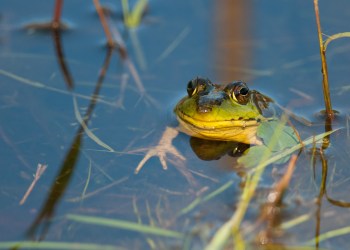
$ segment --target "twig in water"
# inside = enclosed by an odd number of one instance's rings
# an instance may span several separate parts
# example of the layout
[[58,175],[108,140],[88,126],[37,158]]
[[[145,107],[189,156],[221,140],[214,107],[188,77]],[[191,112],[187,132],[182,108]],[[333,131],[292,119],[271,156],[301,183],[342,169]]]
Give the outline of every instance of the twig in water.
[[89,193],[85,193],[83,197],[81,196],[76,197],[68,199],[65,201],[72,202],[79,202],[86,199],[96,195],[108,189],[125,181],[128,180],[128,177],[124,177],[122,178],[117,180],[107,185]]
[[32,191],[35,185],[42,175],[46,169],[47,167],[47,165],[41,164],[39,163],[37,167],[36,173],[35,174],[34,179],[31,184],[27,190],[25,194],[19,203],[19,205],[23,205]]
[[127,73],[123,73],[122,76],[120,87],[120,93],[118,98],[116,102],[116,106],[120,107],[121,109],[125,109],[124,104],[123,106],[124,98],[124,94],[127,86],[128,78],[129,80],[129,75]]
[[191,29],[191,28],[187,26],[181,32],[175,39],[162,53],[156,60],[157,63],[161,62],[163,60],[173,52],[187,36],[190,33]]
[[105,16],[103,12],[103,8],[101,6],[99,2],[99,0],[94,0],[93,2],[95,6],[96,10],[98,14],[103,28],[107,39],[107,43],[110,48],[114,48],[116,44],[115,43],[113,39],[112,35],[109,28],[108,29],[108,24]]
[[56,0],[55,5],[54,13],[52,23],[52,28],[55,29],[59,29],[61,25],[60,23],[62,10],[63,4],[63,0]]

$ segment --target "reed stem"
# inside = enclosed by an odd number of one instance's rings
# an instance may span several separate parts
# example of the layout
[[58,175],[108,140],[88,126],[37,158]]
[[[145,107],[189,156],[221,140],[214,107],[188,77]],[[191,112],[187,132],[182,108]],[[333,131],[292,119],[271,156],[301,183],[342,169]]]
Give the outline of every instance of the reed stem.
[[93,0],[93,2],[95,6],[96,10],[98,14],[103,28],[107,39],[107,43],[110,48],[114,48],[115,46],[116,45],[111,32],[109,28],[108,23],[106,19],[105,14],[104,14],[102,6],[100,4],[99,0]]
[[63,4],[63,0],[56,0],[55,3],[54,13],[52,23],[52,27],[55,29],[59,29],[60,27],[60,23],[62,10]]
[[330,95],[328,77],[328,72],[326,58],[326,54],[325,56],[326,51],[322,36],[319,11],[318,4],[318,0],[314,0],[314,4],[316,20],[320,50],[321,60],[322,66],[322,70],[323,82],[322,80],[323,86],[323,93],[325,105],[326,115],[331,119],[335,118],[334,117],[334,112],[332,108]]

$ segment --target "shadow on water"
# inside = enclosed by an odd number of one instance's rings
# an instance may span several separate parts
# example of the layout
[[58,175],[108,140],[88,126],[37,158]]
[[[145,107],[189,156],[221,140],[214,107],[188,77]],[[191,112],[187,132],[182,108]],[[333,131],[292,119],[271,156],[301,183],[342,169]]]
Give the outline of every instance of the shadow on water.
[[63,22],[61,22],[61,16],[63,5],[63,0],[56,0],[54,7],[53,17],[51,22],[43,23],[34,23],[26,24],[25,27],[26,30],[38,31],[47,32],[51,32],[54,44],[56,55],[57,60],[58,58],[58,63],[62,71],[63,76],[67,85],[68,89],[72,89],[74,86],[73,80],[65,58],[62,44],[61,39],[61,32],[69,29],[69,26]]
[[[44,240],[49,230],[51,221],[55,214],[55,210],[61,199],[64,195],[72,177],[78,160],[80,156],[82,144],[82,138],[85,134],[85,130],[99,98],[99,94],[110,64],[111,58],[115,50],[118,51],[119,55],[124,63],[128,66],[132,74],[136,79],[137,85],[142,95],[146,94],[137,72],[129,58],[122,40],[115,41],[111,41],[111,35],[108,30],[106,17],[98,1],[95,1],[96,7],[105,30],[107,29],[108,44],[105,59],[98,78],[86,112],[76,133],[76,135],[66,155],[58,173],[49,191],[43,206],[29,228],[27,234],[31,239],[35,239],[40,241]],[[74,86],[73,79],[67,65],[64,54],[61,41],[61,32],[69,27],[60,22],[63,0],[56,0],[54,15],[52,22],[46,23],[37,23],[26,25],[26,29],[52,32],[53,41],[55,46],[56,56],[65,81],[70,91]],[[73,100],[76,107],[76,98],[73,93]],[[154,103],[153,98],[147,97]],[[113,32],[118,32],[115,28]]]
[[74,82],[66,62],[62,47],[61,42],[61,30],[59,29],[55,29],[51,32],[53,32],[53,38],[55,46],[56,56],[58,58],[59,64],[61,68],[65,81],[69,89],[72,89],[74,86]]
[[[44,240],[50,226],[50,221],[53,217],[55,213],[55,209],[66,191],[74,172],[75,167],[81,152],[82,137],[84,136],[84,130],[90,119],[92,113],[99,98],[99,93],[109,66],[113,52],[113,48],[108,47],[105,59],[98,78],[95,89],[91,97],[88,107],[81,124],[76,133],[76,135],[66,155],[58,173],[51,187],[43,206],[29,228],[27,234],[32,240],[36,235],[37,240]],[[51,31],[55,47],[56,56],[66,83],[69,89],[72,89],[74,85],[72,77],[67,65],[64,54],[61,41],[61,34],[62,30],[66,30],[68,27],[60,22],[60,18],[63,2],[64,1],[57,0],[56,3],[53,21],[49,23],[37,24],[32,24],[26,25],[26,29],[31,29],[47,31]],[[76,102],[75,96],[73,96],[75,104]]]
[[[88,123],[99,97],[99,93],[103,83],[106,73],[108,69],[113,51],[112,47],[107,49],[106,57],[100,72],[101,72],[98,78],[94,92],[91,96],[90,103],[82,121],[82,123],[76,133],[76,135],[68,151],[60,168],[60,170],[51,187],[44,204],[37,216],[28,230],[28,234],[31,238],[39,232],[38,240],[44,240],[50,225],[50,221],[54,215],[55,209],[65,192],[72,176],[73,176],[75,167],[81,151],[82,138],[84,135],[84,128]],[[42,227],[40,232],[37,231]],[[58,54],[59,58],[62,54]],[[65,70],[62,74],[66,74]],[[55,32],[54,36],[58,35]],[[59,60],[64,64],[64,61]],[[74,96],[74,103],[76,100]],[[57,50],[61,52],[61,49]]]
[[[315,248],[318,249],[320,248],[320,240],[324,240],[320,237],[322,230],[322,205],[324,200],[328,201],[330,205],[331,203],[334,207],[345,208],[350,208],[350,203],[343,200],[338,199],[334,199],[329,196],[327,192],[327,181],[329,173],[328,158],[326,155],[327,150],[331,144],[331,140],[330,136],[323,137],[323,142],[318,149],[314,144],[313,153],[313,164],[314,178],[315,180],[316,162],[318,158],[322,166],[321,171],[321,181],[319,185],[319,192],[316,203],[315,220],[316,221],[315,228],[315,236],[314,240]],[[333,120],[340,116],[339,112],[335,111],[335,117],[330,117],[324,114],[324,110],[320,114],[324,119],[325,128],[325,132],[332,131],[332,124]],[[338,231],[340,232],[343,229],[339,227]]]

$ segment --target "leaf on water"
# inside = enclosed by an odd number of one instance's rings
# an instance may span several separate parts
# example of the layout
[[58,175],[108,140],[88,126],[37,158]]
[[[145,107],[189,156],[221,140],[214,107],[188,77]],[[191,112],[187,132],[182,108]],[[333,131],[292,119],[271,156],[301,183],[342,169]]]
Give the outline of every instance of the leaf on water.
[[[264,140],[264,145],[254,146],[250,148],[245,151],[243,156],[238,159],[238,163],[242,164],[247,167],[253,167],[258,165],[263,159],[267,159],[274,156],[278,155],[280,151],[294,146],[298,144],[298,140],[296,135],[293,129],[280,121],[267,121],[260,124],[257,130],[257,136]],[[290,156],[288,155],[274,162],[277,164],[281,164],[287,162]]]
[[[298,139],[293,129],[289,126],[284,125],[284,124],[279,121],[269,121],[265,122],[262,122],[259,126],[257,130],[257,136],[263,139],[264,143],[270,150],[274,152],[282,150],[295,145],[298,144]],[[271,143],[274,139],[275,141],[277,136],[278,138],[276,142],[277,143]],[[280,133],[276,133],[276,131],[281,131]],[[272,147],[270,146],[273,145]]]
[[258,165],[259,162],[261,162],[261,158],[264,156],[269,157],[267,156],[271,154],[271,152],[265,145],[262,145],[258,146],[254,146],[246,150],[242,156],[237,160],[239,164],[242,164],[247,167],[253,167],[257,165]]

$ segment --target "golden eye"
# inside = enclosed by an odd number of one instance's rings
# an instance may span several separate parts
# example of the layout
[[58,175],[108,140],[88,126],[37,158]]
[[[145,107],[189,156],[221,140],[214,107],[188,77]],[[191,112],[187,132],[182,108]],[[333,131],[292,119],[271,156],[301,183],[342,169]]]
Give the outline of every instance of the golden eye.
[[225,89],[228,94],[232,100],[240,104],[246,104],[249,98],[248,99],[249,93],[249,89],[245,83],[240,81],[238,82],[233,82],[227,85]]

